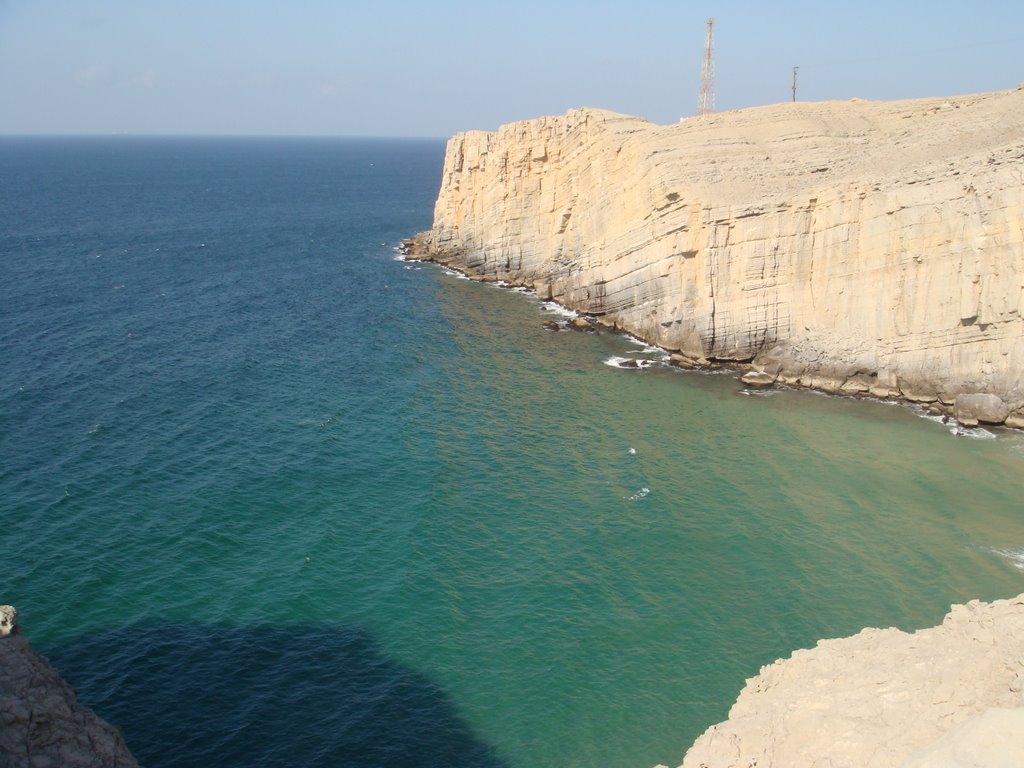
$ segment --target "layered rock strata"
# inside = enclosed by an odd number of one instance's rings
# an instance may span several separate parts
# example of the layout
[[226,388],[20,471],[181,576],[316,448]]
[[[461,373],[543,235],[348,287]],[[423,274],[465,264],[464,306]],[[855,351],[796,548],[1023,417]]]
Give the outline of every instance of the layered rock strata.
[[899,398],[931,404],[966,421],[1024,426],[1024,320],[1024,86],[1011,91],[940,99],[888,102],[789,103],[693,118],[666,127],[594,108],[507,125],[493,133],[472,131],[457,135],[448,144],[433,228],[418,239],[422,254],[478,277],[533,287],[540,294],[678,353],[686,361],[746,364],[780,382],[837,392]]
[[1019,766],[1024,755],[1024,594],[1014,599],[954,606],[941,625],[909,634],[896,629],[866,629],[853,637],[820,641],[814,649],[796,651],[791,657],[763,667],[758,675],[748,681],[725,721],[708,729],[687,752],[682,768],[804,768],[907,768],[988,766]]
[[28,640],[16,631],[16,613],[8,606],[0,606],[6,632],[0,632],[0,765],[8,768],[138,768],[119,731],[78,702],[74,691],[44,657],[33,651]]

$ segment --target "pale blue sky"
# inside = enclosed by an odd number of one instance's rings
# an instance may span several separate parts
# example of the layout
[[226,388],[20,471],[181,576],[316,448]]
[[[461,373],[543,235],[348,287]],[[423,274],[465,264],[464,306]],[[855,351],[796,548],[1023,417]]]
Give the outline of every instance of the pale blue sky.
[[492,129],[505,122],[587,106],[608,108],[667,124],[696,111],[706,16],[715,17],[716,106],[722,110],[789,100],[792,65],[800,65],[798,96],[801,100],[907,98],[1007,89],[1024,81],[1024,3],[1018,0],[959,2],[795,2],[578,1],[358,0],[331,2],[325,0],[0,0],[0,133],[283,134],[410,136],[445,136],[469,128]]

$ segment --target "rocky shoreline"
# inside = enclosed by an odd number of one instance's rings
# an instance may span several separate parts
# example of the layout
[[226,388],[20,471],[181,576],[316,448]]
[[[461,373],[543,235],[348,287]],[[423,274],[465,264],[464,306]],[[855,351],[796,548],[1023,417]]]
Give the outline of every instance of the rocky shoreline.
[[[796,389],[809,389],[834,396],[885,401],[897,401],[920,409],[924,413],[964,427],[992,426],[1024,430],[1024,413],[1011,412],[998,396],[982,393],[960,395],[955,398],[932,397],[877,388],[868,380],[853,378],[840,379],[816,376],[813,381],[770,373],[759,365],[728,360],[709,359],[701,356],[692,357],[679,350],[666,350],[668,364],[681,369],[732,372],[747,389],[760,390],[781,386]],[[497,283],[534,292],[534,285],[516,283],[496,276],[468,271],[458,259],[445,257],[430,248],[430,234],[428,230],[402,241],[396,249],[406,260],[436,264],[476,282]],[[642,337],[598,315],[582,314],[565,325],[566,329],[590,332],[604,330],[609,332],[626,334],[652,346],[659,346],[656,342]],[[553,330],[562,327],[553,321],[547,321],[543,324]],[[578,312],[578,308],[569,306],[570,310]]]
[[805,387],[832,394],[909,402],[967,426],[1024,424],[1024,297],[1024,86],[1010,91],[914,101],[798,103],[740,110],[660,127],[632,117],[588,108],[503,126],[495,133],[471,131],[450,139],[432,228],[406,244],[409,257],[432,260],[476,279],[529,287],[543,300],[552,300],[669,351],[680,366],[725,366],[748,372],[747,385]]

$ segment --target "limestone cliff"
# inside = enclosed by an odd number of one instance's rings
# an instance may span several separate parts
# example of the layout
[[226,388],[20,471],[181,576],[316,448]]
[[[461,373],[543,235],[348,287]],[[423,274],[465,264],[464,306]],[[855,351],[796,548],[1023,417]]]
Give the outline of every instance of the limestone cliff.
[[34,652],[26,638],[14,631],[14,611],[8,606],[0,606],[0,766],[10,768],[138,768],[119,731],[78,702],[74,691],[44,657]]
[[1020,766],[1024,750],[1024,597],[954,606],[941,625],[910,634],[894,629],[867,629],[850,638],[820,641],[814,649],[797,651],[788,659],[763,667],[757,676],[748,680],[726,721],[708,729],[687,752],[682,768],[797,768],[816,766],[823,768],[909,768],[985,766],[989,768]]
[[592,108],[508,125],[493,133],[470,131],[449,140],[433,227],[421,240],[428,256],[479,277],[533,286],[539,293],[695,360],[748,363],[783,382],[841,392],[942,403],[963,420],[1024,426],[1024,320],[1024,87],[1007,92],[899,102],[788,103],[688,119],[668,127]]

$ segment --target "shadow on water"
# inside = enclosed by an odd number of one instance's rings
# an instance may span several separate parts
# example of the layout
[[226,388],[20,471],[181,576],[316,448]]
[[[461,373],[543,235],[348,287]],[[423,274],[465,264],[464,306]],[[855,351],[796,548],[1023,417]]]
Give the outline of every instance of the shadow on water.
[[503,768],[493,749],[475,738],[444,691],[421,675],[386,658],[369,635],[359,628],[325,626],[280,628],[160,625],[130,627],[91,636],[45,653],[86,703],[120,728],[139,763],[146,767],[215,765],[222,766],[465,766]]

